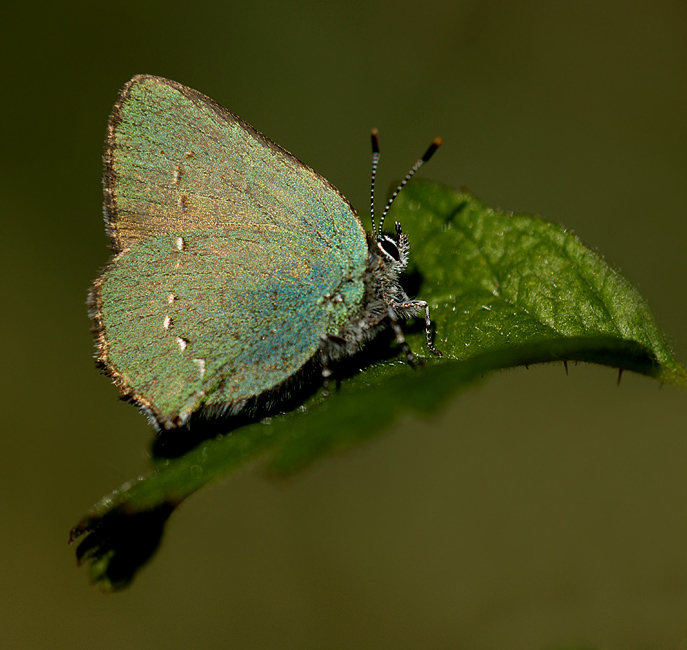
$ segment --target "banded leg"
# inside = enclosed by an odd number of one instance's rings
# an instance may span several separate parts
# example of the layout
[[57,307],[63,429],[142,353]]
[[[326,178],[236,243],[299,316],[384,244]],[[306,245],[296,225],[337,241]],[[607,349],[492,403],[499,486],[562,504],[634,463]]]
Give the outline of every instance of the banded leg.
[[400,311],[406,309],[411,310],[419,308],[423,309],[425,313],[425,324],[426,340],[428,348],[435,354],[442,357],[443,353],[434,346],[431,339],[431,323],[429,306],[426,301],[419,300],[415,300],[404,303],[394,305],[395,309]]

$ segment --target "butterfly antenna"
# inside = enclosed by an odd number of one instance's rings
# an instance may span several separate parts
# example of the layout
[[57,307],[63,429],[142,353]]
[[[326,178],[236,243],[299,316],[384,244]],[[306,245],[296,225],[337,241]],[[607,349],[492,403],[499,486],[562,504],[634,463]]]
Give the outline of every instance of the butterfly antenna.
[[416,162],[396,189],[386,205],[381,217],[378,232],[381,236],[382,231],[382,227],[386,216],[393,202],[399,193],[408,182],[420,168],[424,164],[429,161],[443,141],[442,137],[436,137],[432,142],[422,157],[416,161]]
[[372,232],[375,233],[375,207],[374,203],[375,183],[376,176],[380,155],[378,131],[377,129],[373,129],[371,133],[372,157],[371,188],[370,200],[371,204],[371,212]]

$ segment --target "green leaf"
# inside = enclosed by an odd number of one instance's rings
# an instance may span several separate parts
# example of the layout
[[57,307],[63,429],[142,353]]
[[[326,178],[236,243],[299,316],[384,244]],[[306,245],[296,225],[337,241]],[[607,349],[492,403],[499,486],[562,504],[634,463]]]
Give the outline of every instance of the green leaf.
[[410,367],[401,352],[384,339],[377,339],[366,354],[352,359],[339,370],[340,383],[326,399],[319,390],[295,410],[233,429],[230,434],[204,441],[178,459],[156,459],[153,471],[104,498],[72,531],[71,540],[87,532],[76,553],[80,562],[90,562],[91,579],[107,590],[124,587],[156,550],[166,519],[178,504],[201,487],[227,476],[245,464],[264,458],[271,473],[290,474],[328,453],[355,445],[381,432],[404,413],[429,413],[484,374],[505,367],[551,361],[582,360],[630,370],[682,387],[687,386],[687,372],[674,359],[645,302],[628,282],[564,228],[535,216],[506,214],[488,207],[469,194],[426,182],[412,182],[398,197],[391,217],[401,222],[412,243],[409,283],[416,282],[419,296],[429,302],[436,331],[435,345],[445,354],[438,360],[424,343],[424,327],[409,325],[406,338],[417,356],[425,360],[424,367]]
[[[685,370],[675,361],[648,307],[637,291],[596,253],[583,245],[577,237],[559,225],[531,215],[503,213],[487,206],[469,194],[425,182],[413,184],[399,195],[398,215],[412,243],[411,258],[424,279],[421,296],[434,306],[432,314],[439,336],[437,344],[443,345],[453,358],[465,360],[485,352],[527,344],[571,338],[607,336],[638,343],[655,357],[660,367],[648,373],[666,382],[685,386]],[[623,366],[620,361],[611,365]]]

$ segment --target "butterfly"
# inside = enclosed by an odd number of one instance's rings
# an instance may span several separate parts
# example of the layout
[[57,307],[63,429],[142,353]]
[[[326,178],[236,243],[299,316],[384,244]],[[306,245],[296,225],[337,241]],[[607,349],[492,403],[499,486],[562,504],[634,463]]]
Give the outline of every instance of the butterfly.
[[[236,414],[277,396],[317,366],[325,380],[331,375],[330,363],[355,353],[383,329],[391,325],[410,362],[414,360],[399,323],[406,318],[424,315],[428,349],[439,355],[431,340],[429,307],[425,301],[409,299],[398,279],[408,263],[409,241],[397,222],[393,234],[381,230],[388,208],[399,190],[442,143],[438,137],[407,175],[382,214],[379,225],[367,233],[352,206],[333,185],[247,123],[206,96],[177,82],[142,74],[131,79],[122,90],[110,116],[104,158],[104,216],[114,255],[88,294],[99,365],[128,399],[140,407],[160,430],[186,426],[192,414]],[[379,148],[377,132],[373,131],[372,207]]]

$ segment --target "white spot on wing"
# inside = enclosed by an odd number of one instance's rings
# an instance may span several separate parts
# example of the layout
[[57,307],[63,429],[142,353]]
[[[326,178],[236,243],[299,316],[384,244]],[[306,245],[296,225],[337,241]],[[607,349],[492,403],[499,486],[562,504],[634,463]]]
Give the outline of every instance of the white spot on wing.
[[206,366],[205,361],[204,359],[192,359],[193,363],[197,365],[201,379],[202,379],[204,375],[206,370]]

